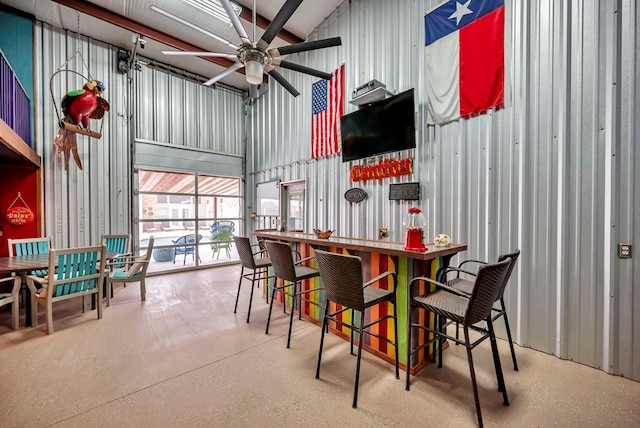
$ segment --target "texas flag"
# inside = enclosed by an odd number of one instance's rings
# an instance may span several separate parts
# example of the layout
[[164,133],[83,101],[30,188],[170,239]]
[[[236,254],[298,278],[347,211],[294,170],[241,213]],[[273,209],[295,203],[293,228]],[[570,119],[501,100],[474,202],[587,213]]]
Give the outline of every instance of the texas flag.
[[502,107],[504,99],[504,0],[450,0],[443,3],[425,15],[426,61],[428,101],[428,124],[440,124],[482,113],[489,109]]

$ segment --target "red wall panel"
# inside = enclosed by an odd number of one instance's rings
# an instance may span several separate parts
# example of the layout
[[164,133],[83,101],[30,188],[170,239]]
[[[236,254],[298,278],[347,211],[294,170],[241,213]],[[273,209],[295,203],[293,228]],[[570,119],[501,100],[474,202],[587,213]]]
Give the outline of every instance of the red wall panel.
[[[0,224],[3,232],[0,238],[0,256],[7,256],[8,252],[7,239],[35,237],[39,236],[38,231],[38,227],[40,216],[38,209],[38,198],[37,189],[38,171],[34,169],[30,168],[7,165],[2,165],[0,168],[0,180],[2,184],[0,192]],[[27,225],[21,226],[15,226],[8,222],[6,216],[7,210],[17,196],[19,192],[29,208],[34,212],[35,220]],[[18,199],[15,205],[22,206],[25,204]]]

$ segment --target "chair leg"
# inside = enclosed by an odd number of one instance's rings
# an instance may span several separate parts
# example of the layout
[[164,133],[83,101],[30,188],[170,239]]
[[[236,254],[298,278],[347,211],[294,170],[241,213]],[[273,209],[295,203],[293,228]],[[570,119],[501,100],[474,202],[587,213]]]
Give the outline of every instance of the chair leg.
[[467,353],[468,362],[474,395],[475,404],[479,427],[483,428],[483,423],[481,411],[478,391],[477,384],[473,362],[471,344],[468,327],[466,326],[467,325],[463,326],[465,341],[465,345]]
[[500,300],[502,311],[502,315],[504,319],[505,326],[510,348],[514,369],[515,371],[519,371],[516,358],[512,337],[509,324],[505,306],[504,300],[502,297]]
[[98,319],[102,319],[103,318],[102,295],[102,288],[100,287],[98,287],[98,291],[97,308],[97,315]]
[[357,359],[356,376],[355,381],[353,402],[352,406],[354,409],[357,408],[357,398],[358,394],[359,378],[361,362],[362,347],[363,343],[364,319],[364,310],[360,312],[359,340]]
[[47,299],[44,306],[45,306],[46,316],[46,321],[47,333],[49,334],[53,334],[53,329],[52,308],[52,302],[48,299]]
[[146,289],[145,278],[141,278],[140,283],[141,301],[145,301],[146,299]]
[[[294,282],[293,284],[292,305],[289,323],[289,328],[287,342],[287,348],[290,348],[290,343],[292,327],[296,297],[299,297],[297,290],[298,290],[298,286],[299,282]],[[300,312],[301,308],[299,308]]]
[[[397,305],[395,299],[393,303],[394,308],[393,313],[394,334],[395,342],[395,363],[396,379],[399,379],[399,356],[398,358],[399,350],[399,341],[397,321]],[[408,366],[407,369],[408,371]]]
[[315,378],[319,380],[321,362],[323,346],[325,332],[328,326],[328,320],[329,300],[326,301],[325,311],[323,319],[323,323],[321,333],[321,337],[317,363],[316,374]]
[[[270,268],[266,267],[260,272],[264,273],[260,275],[262,280],[262,275],[264,275],[264,279],[266,279],[266,292],[264,293],[266,297],[266,304],[269,304],[269,293],[270,289],[269,284],[269,269]],[[255,286],[258,288],[260,283],[258,282],[259,283]]]
[[489,333],[489,337],[491,344],[492,351],[496,373],[498,385],[498,389],[503,395],[503,403],[505,406],[509,406],[509,403],[502,369],[496,340],[492,322],[491,317],[488,317],[487,322],[487,326]]
[[406,359],[407,357],[406,366],[406,379],[405,390],[408,391],[410,390],[410,379],[411,357],[412,333],[411,329],[412,325],[412,320],[413,306],[410,300],[407,310],[406,336],[406,343],[407,341],[406,350]]
[[244,266],[242,266],[241,269],[241,273],[239,281],[238,286],[237,294],[234,309],[234,313],[238,312],[237,311],[238,302],[239,298],[242,280],[243,280],[244,276],[243,277],[244,271]]
[[112,296],[112,295],[109,290],[111,289],[112,290],[113,289],[113,285],[109,278],[107,278],[106,281],[106,292],[107,290],[106,297],[106,306],[109,307],[110,305],[110,300]]
[[[442,369],[443,355],[443,340],[444,336],[441,334],[439,334],[437,343],[438,345],[438,367]],[[443,326],[445,322],[446,324],[446,319],[444,319],[441,315],[437,317],[438,322],[437,327],[437,331],[441,333],[445,333],[443,330]]]
[[11,323],[11,327],[14,331],[18,328],[19,320],[19,294],[14,296],[14,300],[11,304],[11,314],[12,312],[11,319],[12,317]]
[[274,277],[274,283],[272,287],[272,292],[270,305],[267,322],[266,327],[265,334],[269,334],[268,333],[270,322],[271,315],[273,306],[273,302],[275,298],[277,279],[278,278]]
[[[351,328],[350,331],[350,353],[351,355],[355,355],[354,350],[354,345],[355,333],[353,328]],[[353,324],[355,320],[354,315],[354,310],[350,308],[350,313],[351,321]]]
[[[299,319],[300,320],[301,320],[302,310],[303,310],[302,303],[302,293],[303,295],[302,287],[302,283],[300,282],[297,283],[299,284],[298,286],[299,290],[298,293],[296,293],[298,303]],[[295,294],[295,289],[294,292]]]
[[247,319],[247,323],[249,323],[250,319],[251,310],[253,297],[254,288],[256,288],[252,285],[255,283],[256,279],[256,271],[254,268],[252,275],[252,283],[251,287],[249,304],[248,309]]
[[37,327],[38,325],[38,305],[36,296],[34,292],[32,292],[31,295],[31,326],[33,327]]

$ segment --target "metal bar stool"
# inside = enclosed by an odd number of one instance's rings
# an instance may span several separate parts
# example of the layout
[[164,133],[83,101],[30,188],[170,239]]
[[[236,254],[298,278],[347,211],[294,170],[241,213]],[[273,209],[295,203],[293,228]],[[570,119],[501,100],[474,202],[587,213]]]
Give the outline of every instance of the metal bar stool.
[[[302,308],[302,300],[313,304],[317,303],[304,297],[306,294],[320,290],[321,287],[305,290],[301,290],[301,281],[307,279],[319,276],[320,274],[318,269],[303,265],[303,263],[314,258],[312,257],[305,258],[298,261],[294,262],[291,248],[288,243],[272,241],[266,241],[266,245],[271,259],[274,272],[274,284],[272,288],[272,293],[268,318],[265,333],[268,334],[272,310],[276,292],[282,293],[283,297],[288,296],[292,298],[291,310],[287,343],[287,348],[290,348],[292,325],[296,302],[298,303],[299,317],[301,320]],[[282,286],[277,286],[277,278],[282,279]],[[293,286],[293,291],[287,290]]]
[[[359,257],[316,250],[315,253],[324,287],[327,302],[323,322],[316,374],[316,379],[319,379],[320,368],[325,331],[327,330],[329,319],[351,330],[351,345],[353,346],[353,331],[358,330],[358,350],[353,402],[352,407],[357,409],[357,403],[362,346],[364,341],[364,334],[374,336],[396,347],[395,358],[395,371],[396,379],[399,379],[397,313],[396,300],[397,276],[395,272],[385,272],[363,284],[362,262]],[[384,315],[377,319],[366,322],[365,317],[366,310],[383,302],[393,303],[393,315]],[[394,337],[395,341],[372,332],[368,328],[390,318],[393,320]],[[359,324],[345,322],[337,317],[347,310],[355,310],[360,312]],[[393,289],[389,290],[373,287],[372,284],[379,282],[389,276],[393,279]],[[328,302],[332,302],[342,307],[332,313]]]
[[[257,281],[269,278],[268,269],[272,264],[270,258],[266,257],[262,248],[258,251],[253,251],[251,244],[248,237],[234,236],[233,239],[240,258],[242,267],[238,285],[238,289],[234,309],[236,314],[242,281],[245,278],[250,279],[252,283],[248,310],[247,319],[247,323],[249,323],[252,303],[254,286]],[[252,271],[245,273],[245,269]]]
[[[472,349],[488,338],[490,341],[498,385],[498,390],[502,392],[504,406],[509,404],[494,333],[491,314],[493,305],[499,293],[511,261],[509,258],[501,262],[483,266],[478,270],[471,297],[444,284],[425,277],[416,277],[409,283],[409,293],[417,282],[422,281],[434,284],[438,287],[437,291],[410,298],[407,328],[407,356],[406,391],[410,390],[410,363],[412,354],[436,342],[439,354],[438,367],[442,367],[442,351],[443,339],[448,339],[460,344],[465,344],[474,395],[477,416],[480,427],[483,426],[479,397],[472,355]],[[412,323],[412,314],[415,309],[423,309],[433,313],[436,319],[434,328],[428,325]],[[417,328],[434,335],[433,339],[412,348],[412,328]],[[446,334],[446,320],[461,324],[464,332],[464,341]],[[481,333],[481,337],[472,343],[469,333],[470,329]],[[473,325],[482,321],[486,321],[486,329]]]
[[[503,254],[498,257],[498,262],[505,260],[510,257],[511,261],[499,293],[496,299],[496,304],[499,300],[500,307],[492,307],[493,314],[492,321],[496,321],[498,318],[503,317],[504,322],[511,353],[514,370],[519,371],[518,367],[513,342],[504,299],[504,291],[520,254],[520,250],[516,250],[510,253]],[[460,277],[461,272],[475,277],[475,272],[470,272],[465,265],[472,263],[483,265],[489,264],[488,262],[470,259],[462,262],[456,267],[451,267],[441,268],[438,272],[438,277],[449,286],[470,296],[473,290],[474,282],[470,280]],[[447,273],[457,273],[456,277],[446,281]],[[458,338],[458,331],[456,328],[456,338]]]

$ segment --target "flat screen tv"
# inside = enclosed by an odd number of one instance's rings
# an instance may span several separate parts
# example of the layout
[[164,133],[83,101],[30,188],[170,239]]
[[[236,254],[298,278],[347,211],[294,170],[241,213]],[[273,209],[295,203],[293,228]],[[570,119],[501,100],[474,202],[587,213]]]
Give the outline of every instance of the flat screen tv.
[[370,104],[342,117],[341,122],[342,158],[344,162],[365,158],[380,154],[409,149],[416,147],[415,126],[414,88],[394,96]]

